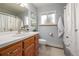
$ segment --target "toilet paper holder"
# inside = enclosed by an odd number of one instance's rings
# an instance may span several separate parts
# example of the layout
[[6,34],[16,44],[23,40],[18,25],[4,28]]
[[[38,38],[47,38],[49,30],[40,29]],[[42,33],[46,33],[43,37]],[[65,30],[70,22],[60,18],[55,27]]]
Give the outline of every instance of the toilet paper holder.
[[53,33],[49,33],[50,36],[53,36]]

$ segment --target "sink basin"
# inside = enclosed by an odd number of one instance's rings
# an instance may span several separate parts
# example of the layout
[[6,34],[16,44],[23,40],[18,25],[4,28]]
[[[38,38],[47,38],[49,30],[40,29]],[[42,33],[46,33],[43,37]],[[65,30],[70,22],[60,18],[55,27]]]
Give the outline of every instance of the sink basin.
[[29,35],[29,32],[25,33],[24,33],[13,35],[13,37],[23,37]]
[[22,37],[28,35],[30,33],[23,33],[21,34],[16,34],[12,36],[14,37]]

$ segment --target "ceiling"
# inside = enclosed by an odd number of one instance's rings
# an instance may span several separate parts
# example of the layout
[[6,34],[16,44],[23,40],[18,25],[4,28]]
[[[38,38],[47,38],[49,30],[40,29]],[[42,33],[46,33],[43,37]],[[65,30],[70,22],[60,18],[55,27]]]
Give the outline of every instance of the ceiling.
[[40,8],[48,6],[59,5],[60,4],[65,5],[65,3],[32,3],[36,8]]
[[51,4],[49,3],[33,3],[33,5],[37,8],[43,7]]
[[26,10],[28,10],[26,8],[22,7],[17,4],[13,3],[0,3],[0,8],[3,8],[10,11],[17,13],[22,13]]

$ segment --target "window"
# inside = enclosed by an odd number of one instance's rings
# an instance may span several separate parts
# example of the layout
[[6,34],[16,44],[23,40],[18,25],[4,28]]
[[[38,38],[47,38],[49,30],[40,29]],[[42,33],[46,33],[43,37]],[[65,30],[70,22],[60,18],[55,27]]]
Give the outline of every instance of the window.
[[55,14],[49,14],[48,16],[48,20],[52,23],[50,24],[55,24]]
[[55,16],[57,14],[54,13],[51,14],[41,15],[41,25],[55,25],[56,23],[56,22],[55,19],[56,21]]
[[45,24],[45,23],[47,19],[47,15],[42,15],[41,18],[41,24]]

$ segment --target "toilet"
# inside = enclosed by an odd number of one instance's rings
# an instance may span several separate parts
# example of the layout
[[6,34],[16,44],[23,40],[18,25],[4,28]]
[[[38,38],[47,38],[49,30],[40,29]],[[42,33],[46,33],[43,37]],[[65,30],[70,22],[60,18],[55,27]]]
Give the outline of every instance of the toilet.
[[44,39],[39,39],[39,43],[43,45],[46,45],[46,40]]

